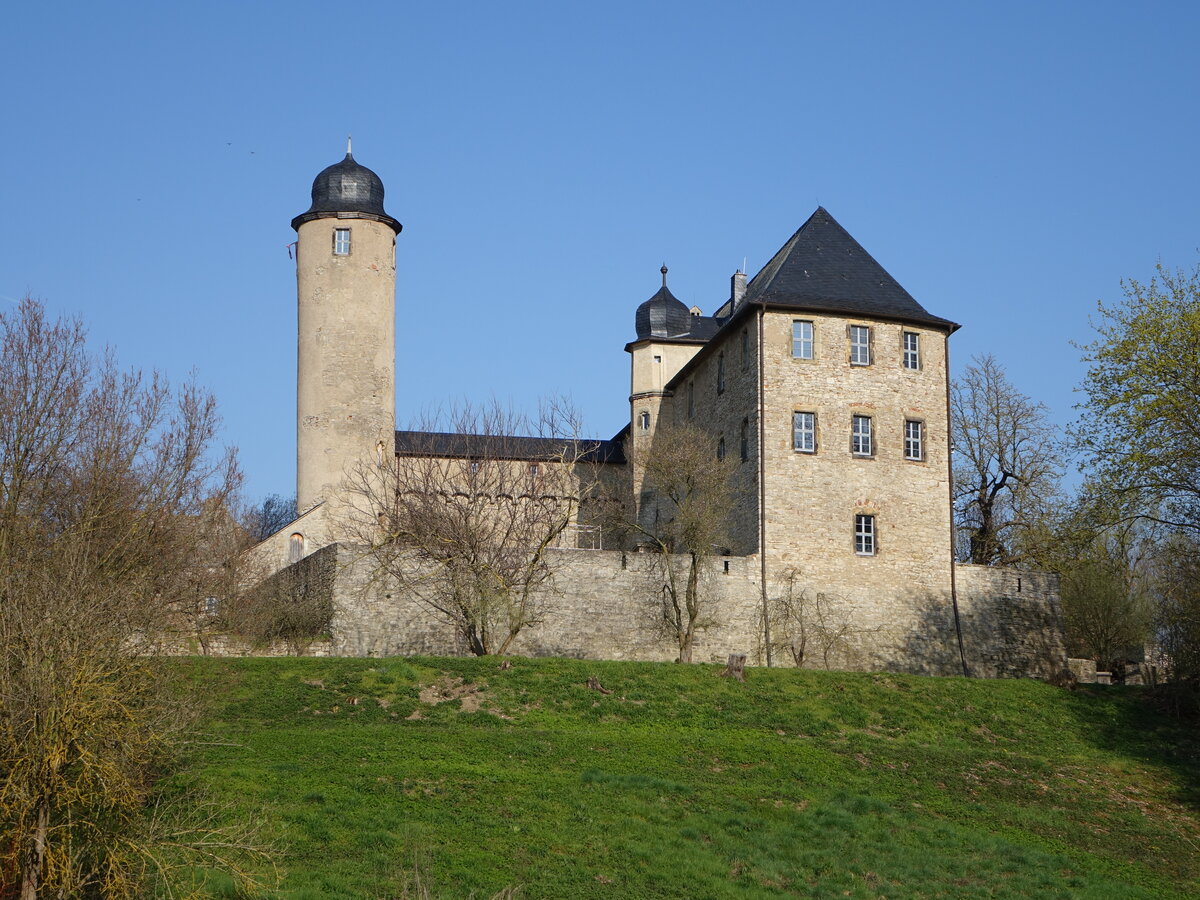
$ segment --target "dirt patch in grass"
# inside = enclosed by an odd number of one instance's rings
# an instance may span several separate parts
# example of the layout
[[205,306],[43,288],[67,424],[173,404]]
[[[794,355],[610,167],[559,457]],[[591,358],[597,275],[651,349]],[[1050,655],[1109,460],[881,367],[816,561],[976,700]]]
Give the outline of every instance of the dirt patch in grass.
[[[486,684],[478,684],[464,681],[460,676],[442,676],[434,682],[423,687],[418,694],[421,703],[428,706],[435,706],[457,700],[460,704],[460,712],[469,713],[482,711],[506,720],[513,720],[494,705],[485,705],[492,699],[486,691]],[[422,718],[417,710],[409,718]]]

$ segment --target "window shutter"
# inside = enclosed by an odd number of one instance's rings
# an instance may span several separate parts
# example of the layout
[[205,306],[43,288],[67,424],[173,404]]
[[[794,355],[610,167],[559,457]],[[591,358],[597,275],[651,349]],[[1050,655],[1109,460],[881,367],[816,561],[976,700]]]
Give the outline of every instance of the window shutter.
[[875,330],[874,326],[867,326],[868,342],[868,364],[874,364],[875,362],[874,344]]

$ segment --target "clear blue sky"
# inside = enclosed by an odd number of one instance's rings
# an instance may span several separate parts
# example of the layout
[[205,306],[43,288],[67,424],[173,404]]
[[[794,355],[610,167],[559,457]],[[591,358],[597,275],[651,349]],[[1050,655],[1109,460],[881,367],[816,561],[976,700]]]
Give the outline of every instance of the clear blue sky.
[[353,133],[356,158],[384,178],[389,212],[405,224],[398,251],[398,417],[401,425],[428,406],[453,398],[495,396],[527,407],[547,393],[570,392],[596,437],[613,435],[628,416],[628,357],[635,307],[656,290],[663,260],[676,296],[711,313],[727,294],[729,276],[746,258],[751,275],[822,204],[931,312],[963,323],[951,344],[956,370],[977,353],[995,353],[1017,385],[1069,421],[1082,368],[1072,341],[1088,341],[1096,300],[1118,298],[1122,276],[1149,277],[1156,261],[1191,268],[1200,246],[1200,182],[1197,178],[1200,5],[1193,3],[623,3],[393,3],[18,4],[6,11],[4,124],[0,304],[32,293],[54,310],[79,314],[124,363],[183,377],[192,369],[221,399],[228,441],[239,445],[251,496],[294,489],[295,286],[289,220],[307,208],[313,175],[342,157],[346,133]]

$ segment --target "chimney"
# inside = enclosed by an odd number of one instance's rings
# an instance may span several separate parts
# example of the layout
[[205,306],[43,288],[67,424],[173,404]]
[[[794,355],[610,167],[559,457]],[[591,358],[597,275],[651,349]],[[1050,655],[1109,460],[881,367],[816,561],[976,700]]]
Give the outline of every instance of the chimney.
[[746,274],[740,270],[733,274],[731,278],[731,293],[730,297],[731,305],[731,310],[736,308],[741,302],[746,292]]

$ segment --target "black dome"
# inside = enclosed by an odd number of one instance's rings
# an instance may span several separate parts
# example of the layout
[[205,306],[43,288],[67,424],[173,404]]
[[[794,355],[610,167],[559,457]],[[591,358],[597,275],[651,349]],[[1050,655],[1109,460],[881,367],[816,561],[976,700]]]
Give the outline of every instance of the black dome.
[[687,335],[691,328],[691,314],[687,306],[677,299],[665,285],[656,294],[638,307],[635,316],[636,337],[640,340],[652,337],[670,337]]
[[348,151],[343,160],[322,170],[314,180],[311,193],[312,204],[309,210],[292,220],[292,227],[297,229],[305,222],[320,218],[331,217],[341,214],[348,214],[352,217],[373,219],[387,224],[398,233],[402,230],[401,224],[386,213],[383,207],[384,193],[383,183],[376,173],[356,162]]

